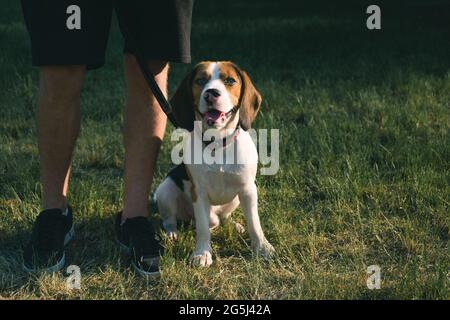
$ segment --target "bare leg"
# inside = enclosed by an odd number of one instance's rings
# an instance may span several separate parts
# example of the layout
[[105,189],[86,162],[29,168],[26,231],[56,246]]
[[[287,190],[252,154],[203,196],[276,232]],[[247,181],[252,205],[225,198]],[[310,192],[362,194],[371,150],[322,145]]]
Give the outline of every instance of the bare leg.
[[[148,203],[149,195],[157,158],[164,134],[166,123],[166,117],[154,97],[147,85],[144,78],[133,55],[126,54],[124,58],[125,72],[128,88],[128,95],[124,118],[125,123],[124,128],[125,156],[125,175],[124,198],[123,219],[148,215]],[[158,84],[163,92],[167,93],[167,85],[168,63],[160,61],[150,61],[149,66],[155,77]]]
[[85,72],[85,66],[47,66],[41,68],[40,77],[40,86],[38,100],[38,144],[41,172],[41,181],[43,190],[42,199],[43,209],[56,208],[64,209],[67,205],[67,193],[72,155],[80,127],[80,93]]

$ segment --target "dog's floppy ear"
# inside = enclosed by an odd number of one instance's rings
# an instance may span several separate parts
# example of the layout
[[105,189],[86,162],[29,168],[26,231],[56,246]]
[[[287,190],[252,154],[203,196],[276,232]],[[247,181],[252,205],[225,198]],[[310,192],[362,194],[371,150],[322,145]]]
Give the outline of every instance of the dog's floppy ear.
[[191,71],[183,80],[181,84],[176,91],[170,100],[171,105],[173,109],[173,113],[176,120],[179,126],[189,131],[192,131],[194,127],[195,116],[194,111],[194,100],[192,90],[192,79],[195,71]]
[[261,106],[262,100],[260,93],[256,89],[246,72],[237,68],[239,74],[241,78],[242,84],[240,99],[239,104],[239,114],[241,127],[246,131],[251,128],[251,124],[255,119],[257,114]]

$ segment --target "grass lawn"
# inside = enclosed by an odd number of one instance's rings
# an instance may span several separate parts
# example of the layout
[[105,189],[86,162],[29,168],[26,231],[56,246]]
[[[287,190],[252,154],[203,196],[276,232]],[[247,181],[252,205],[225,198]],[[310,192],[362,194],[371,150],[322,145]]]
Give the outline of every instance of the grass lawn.
[[[88,73],[82,96],[82,127],[74,158],[69,200],[75,212],[76,237],[67,250],[66,264],[80,265],[82,276],[81,290],[69,290],[66,286],[67,274],[29,276],[21,271],[21,249],[28,237],[33,222],[40,209],[39,165],[37,155],[35,115],[38,73],[30,64],[29,42],[22,19],[19,1],[0,1],[0,298],[15,299],[392,299],[449,299],[450,152],[450,6],[447,1],[391,1],[378,1],[382,11],[382,31],[369,31],[365,25],[367,16],[364,1],[339,1],[339,5],[325,1],[305,1],[231,0],[219,5],[215,1],[197,0],[194,11],[192,43],[193,63],[203,60],[233,60],[248,71],[263,96],[265,106],[253,127],[280,129],[280,170],[276,176],[258,176],[259,209],[264,231],[279,254],[269,264],[251,255],[248,234],[239,235],[230,224],[213,233],[214,264],[208,269],[192,268],[187,261],[193,249],[195,232],[188,228],[174,245],[169,243],[162,264],[163,273],[159,280],[146,280],[134,274],[114,243],[113,216],[121,207],[123,187],[122,107],[125,101],[125,86],[122,67],[122,40],[115,23],[110,37],[106,67]],[[170,159],[171,141],[167,138],[163,145],[153,190],[172,166]],[[368,290],[366,268],[371,265],[380,265],[382,281],[380,290]],[[172,93],[191,66],[174,64],[171,69],[170,88]],[[244,222],[239,209],[234,216],[237,221]]]

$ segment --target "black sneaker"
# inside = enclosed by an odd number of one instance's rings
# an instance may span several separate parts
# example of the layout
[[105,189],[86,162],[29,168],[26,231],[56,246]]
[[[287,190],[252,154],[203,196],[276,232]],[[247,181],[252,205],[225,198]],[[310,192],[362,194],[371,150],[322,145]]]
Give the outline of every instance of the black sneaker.
[[55,272],[61,270],[65,263],[65,255],[64,248],[70,241],[74,234],[72,211],[70,207],[64,212],[60,209],[50,209],[42,211],[37,217],[32,229],[31,239],[25,247],[23,254],[23,269],[28,272]]
[[160,257],[163,253],[164,249],[156,237],[152,223],[145,217],[128,218],[122,225],[122,211],[117,214],[115,225],[118,243],[125,252],[131,255],[133,267],[138,274],[145,276],[158,276],[160,272],[159,267],[159,263]]

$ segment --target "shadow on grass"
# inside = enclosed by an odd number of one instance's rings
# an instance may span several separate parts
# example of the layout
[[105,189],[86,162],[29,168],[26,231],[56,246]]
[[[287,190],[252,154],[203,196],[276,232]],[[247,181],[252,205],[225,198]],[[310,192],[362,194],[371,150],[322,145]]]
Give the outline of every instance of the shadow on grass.
[[[81,221],[75,221],[75,235],[73,239],[65,249],[65,266],[57,275],[68,277],[66,270],[68,266],[73,265],[80,267],[83,277],[98,276],[102,271],[115,270],[125,275],[130,272],[130,258],[118,248],[114,231],[114,214],[105,217],[91,216],[87,218],[80,217]],[[21,291],[30,294],[39,294],[42,278],[40,274],[28,274],[22,270],[22,250],[29,238],[31,228],[24,227],[2,235],[0,241],[0,294],[7,297],[13,292]],[[166,250],[164,258],[174,262],[180,262],[189,268],[189,257],[194,249],[195,241],[195,229],[192,221],[179,224],[180,238],[175,242],[163,240]],[[233,257],[249,261],[256,259],[249,247],[237,249],[236,244],[228,246],[226,241],[232,231],[233,226],[226,224],[220,227],[226,229],[222,232],[214,231],[212,236],[217,248],[215,256],[226,259]],[[154,213],[152,218],[156,227],[159,223],[159,219]],[[249,239],[234,239],[239,242]],[[162,233],[161,229],[157,227],[157,232]]]
[[[79,222],[75,221],[75,236],[66,248],[65,266],[59,273],[67,277],[66,268],[70,265],[78,265],[82,271],[84,276],[97,273],[110,267],[117,270],[124,271],[128,270],[129,261],[127,257],[122,254],[115,241],[114,226],[114,222],[112,217],[98,217],[94,216]],[[0,241],[0,275],[0,292],[8,292],[26,285],[32,284],[33,280],[38,275],[29,275],[22,270],[22,250],[28,240],[31,233],[31,228],[21,228],[1,236]]]

